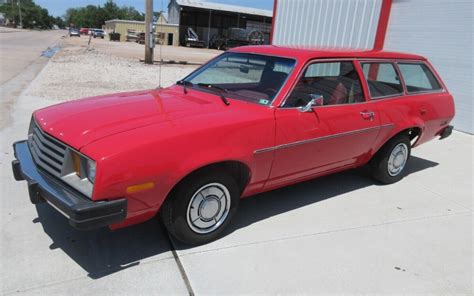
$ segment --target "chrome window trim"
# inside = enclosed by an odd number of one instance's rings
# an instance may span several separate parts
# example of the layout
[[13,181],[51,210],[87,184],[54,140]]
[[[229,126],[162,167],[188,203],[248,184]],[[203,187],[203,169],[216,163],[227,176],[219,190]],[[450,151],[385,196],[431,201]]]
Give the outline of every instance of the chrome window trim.
[[402,97],[405,96],[404,92],[400,93],[398,93],[396,94],[383,96],[373,97],[371,95],[371,100],[377,101],[382,99],[386,99]]
[[[325,108],[330,108],[348,106],[354,106],[366,104],[370,103],[370,101],[364,101],[362,102],[353,103],[347,104],[338,104],[318,106],[313,106],[313,109],[316,109],[316,112],[318,109]],[[279,110],[292,110],[297,109],[300,107],[280,107]]]
[[392,127],[396,124],[390,123],[392,124],[387,124],[355,130],[335,134],[314,138],[308,139],[287,143],[274,146],[265,148],[258,149],[254,150],[254,154],[258,154],[287,148],[316,142],[329,139],[341,137],[355,134],[362,133],[372,130],[378,130],[384,128]]

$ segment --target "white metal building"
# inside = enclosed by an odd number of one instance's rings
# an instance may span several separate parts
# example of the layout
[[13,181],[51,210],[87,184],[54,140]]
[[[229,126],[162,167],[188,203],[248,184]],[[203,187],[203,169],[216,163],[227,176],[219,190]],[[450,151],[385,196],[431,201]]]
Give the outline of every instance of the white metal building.
[[474,0],[310,0],[276,0],[274,10],[272,44],[279,45],[292,45],[314,47],[346,47],[362,49],[383,49],[420,54],[425,56],[432,62],[453,95],[456,103],[456,116],[453,122],[456,129],[473,134],[474,130],[473,121],[474,112],[473,67],[474,58],[473,47],[473,14]]

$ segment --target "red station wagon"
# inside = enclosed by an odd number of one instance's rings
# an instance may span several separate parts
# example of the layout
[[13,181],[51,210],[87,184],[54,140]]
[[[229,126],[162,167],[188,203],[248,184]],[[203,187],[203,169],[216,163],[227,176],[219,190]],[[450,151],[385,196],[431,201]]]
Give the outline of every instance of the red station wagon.
[[403,177],[411,148],[438,137],[447,138],[453,130],[449,124],[455,113],[453,99],[429,62],[423,57],[417,55],[377,51],[314,50],[269,46],[250,46],[233,49],[215,58],[172,86],[167,88],[99,96],[60,104],[35,111],[32,117],[27,140],[14,143],[15,157],[12,166],[16,180],[27,180],[31,203],[47,202],[69,219],[69,224],[81,230],[105,226],[115,229],[145,221],[160,213],[169,233],[187,244],[200,244],[216,239],[235,214],[241,198],[324,175],[368,165],[374,178],[383,183],[394,183]]

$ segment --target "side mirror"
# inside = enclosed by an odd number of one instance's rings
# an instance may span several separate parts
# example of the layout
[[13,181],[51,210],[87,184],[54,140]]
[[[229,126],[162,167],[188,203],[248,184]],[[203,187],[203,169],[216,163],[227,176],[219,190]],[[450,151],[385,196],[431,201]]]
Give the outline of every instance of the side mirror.
[[301,112],[312,112],[312,108],[315,106],[323,106],[324,104],[324,99],[322,95],[316,94],[310,94],[311,100],[304,106],[298,107],[298,110]]
[[323,106],[324,104],[324,97],[322,95],[318,94],[310,94],[311,98],[315,100],[314,105],[315,106]]
[[311,99],[307,104],[308,105],[298,107],[298,109],[299,111],[304,113],[305,112],[312,112],[312,107],[313,107],[315,103],[315,99]]

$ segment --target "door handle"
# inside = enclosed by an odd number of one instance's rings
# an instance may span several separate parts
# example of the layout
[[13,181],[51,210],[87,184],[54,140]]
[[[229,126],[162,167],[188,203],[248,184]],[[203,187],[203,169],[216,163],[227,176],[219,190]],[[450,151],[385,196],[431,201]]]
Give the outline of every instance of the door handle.
[[371,111],[363,111],[359,113],[364,120],[368,120],[373,121],[375,116],[375,113]]

